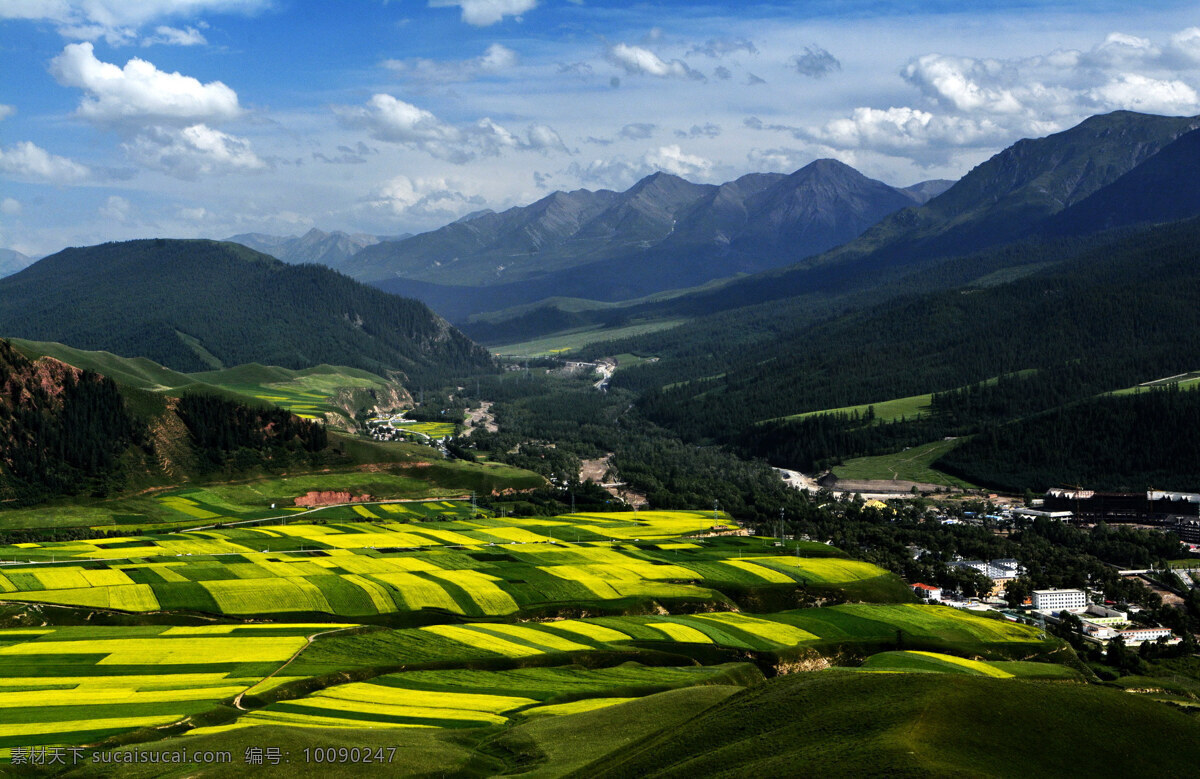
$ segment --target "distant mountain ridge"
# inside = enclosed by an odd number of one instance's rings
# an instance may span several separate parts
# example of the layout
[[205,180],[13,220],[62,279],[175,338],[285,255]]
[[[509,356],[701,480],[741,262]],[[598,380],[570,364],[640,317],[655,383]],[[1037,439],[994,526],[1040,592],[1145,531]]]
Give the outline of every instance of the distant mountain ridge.
[[349,234],[341,231],[325,232],[314,228],[301,236],[277,236],[260,233],[249,233],[233,236],[225,240],[243,245],[274,257],[290,264],[315,263],[337,269],[356,253],[385,239],[378,236],[363,234]]
[[551,194],[532,204],[498,213],[482,212],[447,226],[400,241],[385,241],[363,249],[342,267],[346,273],[391,291],[421,298],[457,322],[472,313],[532,302],[553,296],[576,296],[599,300],[621,300],[790,264],[848,241],[890,213],[919,205],[947,184],[929,181],[901,190],[871,179],[835,160],[818,160],[791,174],[750,174],[721,185],[701,185],[662,172],[646,177],[625,192],[579,190]]
[[0,249],[0,278],[10,275],[17,272],[26,267],[33,262],[33,258],[11,249]]
[[318,265],[292,266],[232,242],[154,239],[63,250],[0,282],[0,334],[63,343],[80,349],[105,350],[128,356],[144,356],[177,371],[193,372],[252,362],[298,369],[324,363],[345,365],[377,373],[400,370],[417,380],[490,365],[490,356],[420,302],[395,297]]

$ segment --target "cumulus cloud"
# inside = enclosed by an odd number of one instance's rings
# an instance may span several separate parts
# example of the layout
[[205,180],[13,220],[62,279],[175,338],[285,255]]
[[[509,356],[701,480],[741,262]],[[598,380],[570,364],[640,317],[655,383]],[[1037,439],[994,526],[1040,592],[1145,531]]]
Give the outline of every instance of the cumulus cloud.
[[458,61],[439,61],[421,58],[400,59],[389,59],[382,62],[383,66],[399,76],[413,80],[444,83],[470,80],[483,76],[499,74],[514,68],[519,64],[520,58],[515,51],[497,43],[489,46],[479,57]]
[[[0,3],[0,19],[24,19],[54,23],[61,34],[67,37],[86,40],[94,40],[102,37],[115,45],[130,43],[136,39],[137,31],[143,26],[156,20],[193,17],[204,12],[228,12],[253,13],[269,6],[272,0],[6,0]],[[158,35],[171,35],[160,28]]]
[[473,26],[489,26],[501,21],[505,16],[513,16],[518,17],[522,14],[537,7],[537,0],[429,0],[429,7],[461,7],[462,21]]
[[888,109],[856,108],[850,117],[833,120],[822,127],[807,131],[799,130],[794,134],[841,149],[855,149],[864,148],[896,154],[903,154],[918,150],[929,150],[942,159],[938,151],[951,147],[986,147],[1005,143],[1009,134],[1003,127],[989,119],[939,115],[907,107],[893,107]]
[[1200,28],[1190,28],[1173,36],[1164,47],[1147,39],[1116,32],[1088,51],[1060,50],[1036,57],[1001,60],[927,54],[913,60],[902,69],[901,76],[918,90],[930,106],[957,113],[984,113],[1004,118],[1017,131],[1037,129],[1036,122],[1051,120],[1059,129],[1098,111],[1123,109],[1185,115],[1200,110],[1194,83],[1200,64]]
[[0,104],[0,122],[16,113],[16,108],[13,106],[4,104]]
[[1122,33],[1113,33],[1089,50],[1057,50],[1036,56],[1006,59],[961,57],[932,53],[914,58],[901,69],[900,76],[918,93],[914,106],[857,107],[848,115],[818,127],[802,128],[747,122],[754,129],[790,132],[794,137],[844,151],[861,150],[906,157],[919,165],[943,163],[958,149],[998,149],[1021,137],[1039,136],[1065,129],[1093,114],[1119,110],[1187,116],[1200,112],[1200,94],[1195,85],[1200,77],[1200,28],[1188,28],[1163,43]]
[[414,179],[401,175],[388,181],[368,202],[371,207],[399,216],[415,217],[426,220],[451,220],[487,204],[478,194],[468,195],[462,182],[442,178]]
[[678,59],[666,61],[647,48],[620,43],[610,47],[606,54],[607,59],[613,64],[623,69],[627,74],[634,75],[643,74],[663,78],[683,78],[695,80],[705,80],[705,76]]
[[587,164],[573,163],[566,169],[569,174],[585,184],[622,189],[655,172],[664,172],[686,178],[707,177],[714,168],[713,161],[684,152],[679,145],[672,144],[648,152],[633,161],[619,156],[594,160]]
[[92,43],[68,44],[61,53],[51,61],[51,72],[61,85],[81,88],[86,93],[77,110],[78,116],[101,123],[117,123],[133,121],[146,121],[190,123],[234,118],[242,113],[236,92],[221,82],[215,81],[205,84],[192,77],[161,71],[149,62],[138,58],[130,59],[123,68],[96,59]]
[[0,148],[0,173],[19,179],[57,184],[73,184],[87,180],[92,174],[89,168],[66,158],[48,152],[31,142],[25,141],[6,148]]
[[841,62],[829,52],[816,44],[810,46],[806,46],[804,54],[795,55],[789,60],[792,66],[799,74],[812,78],[821,78],[831,73],[842,69]]
[[1088,91],[1087,96],[1099,106],[1108,109],[1119,108],[1150,113],[1170,114],[1191,113],[1200,103],[1200,96],[1194,88],[1179,80],[1161,80],[1130,73],[1117,76],[1107,83]]
[[668,145],[647,154],[644,159],[647,165],[662,171],[683,177],[705,175],[712,169],[714,163],[704,158],[683,152],[679,145]]
[[141,165],[181,179],[192,180],[202,175],[257,171],[268,168],[268,164],[253,151],[248,140],[222,132],[202,124],[196,124],[184,128],[158,127],[147,128],[123,147],[132,160]]
[[743,38],[726,38],[722,39],[710,39],[703,44],[696,44],[688,51],[688,55],[699,54],[712,58],[720,58],[732,54],[742,52],[752,55],[758,54],[758,50],[752,42]]
[[466,163],[479,155],[496,156],[504,150],[566,151],[565,145],[556,131],[544,124],[532,124],[521,134],[512,132],[488,118],[483,118],[472,124],[457,126],[442,121],[431,112],[386,94],[375,94],[364,107],[341,108],[337,111],[345,125],[366,130],[377,140],[400,144],[456,164]]

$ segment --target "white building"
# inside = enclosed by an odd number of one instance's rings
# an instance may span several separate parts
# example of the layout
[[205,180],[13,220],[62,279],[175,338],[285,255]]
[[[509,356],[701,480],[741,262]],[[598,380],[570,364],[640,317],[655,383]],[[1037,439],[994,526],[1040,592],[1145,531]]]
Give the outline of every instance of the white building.
[[915,594],[919,597],[925,600],[941,602],[942,597],[942,591],[940,588],[921,583],[917,583],[912,585]]
[[1135,645],[1147,641],[1155,641],[1161,637],[1173,638],[1172,632],[1169,628],[1161,627],[1138,627],[1117,631],[1127,645]]
[[1040,611],[1049,611],[1054,612],[1064,610],[1085,609],[1088,605],[1086,592],[1078,589],[1066,589],[1062,590],[1035,590],[1032,595],[1033,609]]

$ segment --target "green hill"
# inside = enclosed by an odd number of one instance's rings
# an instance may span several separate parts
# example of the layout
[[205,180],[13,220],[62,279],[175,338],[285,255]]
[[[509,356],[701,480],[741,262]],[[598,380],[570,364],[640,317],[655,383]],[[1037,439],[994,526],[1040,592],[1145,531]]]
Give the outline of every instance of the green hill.
[[595,777],[842,776],[941,777],[1048,777],[1076,775],[1089,766],[1102,766],[1106,776],[1186,776],[1194,773],[1200,752],[1196,720],[1163,705],[1109,689],[946,674],[850,674],[823,672],[783,677],[744,691],[683,724],[595,761],[573,775]]
[[75,348],[146,357],[178,372],[200,371],[253,362],[300,369],[323,363],[345,365],[374,372],[403,371],[412,379],[427,381],[489,366],[489,355],[419,302],[383,293],[318,265],[291,266],[236,244],[207,241],[154,239],[63,250],[0,282],[0,295],[6,302],[0,313],[0,334],[63,343]]

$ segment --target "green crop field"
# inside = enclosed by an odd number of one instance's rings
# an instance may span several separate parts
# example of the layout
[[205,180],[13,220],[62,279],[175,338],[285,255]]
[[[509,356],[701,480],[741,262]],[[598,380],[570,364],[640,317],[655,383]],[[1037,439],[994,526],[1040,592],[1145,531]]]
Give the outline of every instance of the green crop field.
[[347,626],[299,624],[291,625],[236,625],[188,627],[78,627],[0,630],[0,658],[6,673],[0,688],[0,748],[84,743],[125,731],[168,724],[209,709],[260,683],[307,644],[307,636]]
[[[660,548],[657,544],[641,546],[640,538],[662,539],[728,522],[701,512],[652,512],[568,515],[552,518],[468,518],[465,503],[443,501],[421,504],[376,504],[345,506],[340,511],[357,521],[307,524],[297,518],[294,523],[211,529],[182,533],[0,547],[0,560],[20,561],[0,568],[0,592],[8,600],[141,612],[178,608],[228,615],[322,613],[350,618],[423,611],[468,617],[507,616],[531,609],[593,607],[612,601],[617,609],[636,603],[684,601],[729,606],[733,600],[722,591],[732,587],[734,593],[774,587],[852,588],[878,581],[908,595],[890,574],[874,565],[832,556],[839,551],[811,543],[808,548],[824,557],[789,557],[758,540],[734,538]],[[200,514],[223,508],[198,489],[169,499],[178,510]],[[556,541],[560,538],[617,536],[628,541]]]
[[933,484],[939,484],[967,489],[976,489],[975,485],[942,472],[932,467],[932,463],[967,439],[956,439],[948,441],[936,441],[892,454],[851,459],[833,468],[833,472],[839,479],[860,480],[905,480]]

